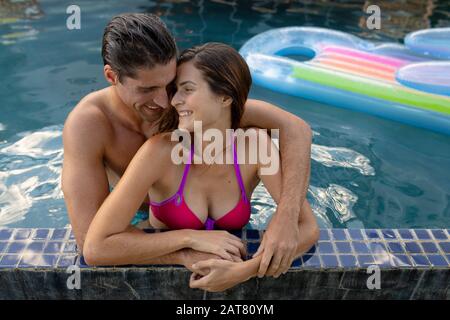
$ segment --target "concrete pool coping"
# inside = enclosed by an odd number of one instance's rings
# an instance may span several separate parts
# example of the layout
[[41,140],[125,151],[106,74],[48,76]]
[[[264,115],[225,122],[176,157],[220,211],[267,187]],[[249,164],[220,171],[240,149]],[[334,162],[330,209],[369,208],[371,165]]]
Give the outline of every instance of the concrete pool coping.
[[[229,290],[219,293],[212,293],[188,287],[190,272],[182,266],[171,265],[91,267],[86,265],[83,258],[77,255],[75,240],[70,228],[0,228],[0,295],[0,299],[201,299],[450,299],[450,229],[321,229],[319,242],[301,257],[294,261],[289,272],[277,279],[267,277],[262,279],[254,278]],[[250,255],[256,251],[264,231],[245,229],[233,232],[243,240]],[[66,282],[75,272],[66,270],[71,266],[79,270],[81,289],[69,289]],[[372,281],[376,270],[367,270],[373,264],[380,272],[380,289],[369,289],[367,284]],[[149,232],[162,232],[158,230],[145,230]]]

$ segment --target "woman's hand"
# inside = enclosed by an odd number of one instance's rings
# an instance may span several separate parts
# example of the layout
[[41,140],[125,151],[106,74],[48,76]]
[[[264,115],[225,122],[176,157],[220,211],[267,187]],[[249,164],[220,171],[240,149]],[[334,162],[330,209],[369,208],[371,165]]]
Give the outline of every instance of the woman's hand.
[[225,231],[213,230],[188,230],[188,247],[198,251],[200,251],[217,255],[226,260],[233,261],[242,261],[242,259],[246,254],[245,246],[239,238]]
[[210,259],[208,260],[200,261],[192,265],[192,269],[196,271],[190,277],[190,288],[197,288],[213,292],[220,292],[232,287],[246,280],[242,278],[244,273],[239,271],[239,268],[242,263],[230,262],[230,261],[214,259]]

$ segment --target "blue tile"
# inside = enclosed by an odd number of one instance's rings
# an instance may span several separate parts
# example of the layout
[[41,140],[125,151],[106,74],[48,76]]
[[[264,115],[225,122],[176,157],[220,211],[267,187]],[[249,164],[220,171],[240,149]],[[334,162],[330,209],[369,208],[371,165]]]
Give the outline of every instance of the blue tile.
[[323,267],[339,267],[339,263],[337,257],[334,255],[321,255],[321,258],[323,263]]
[[358,265],[358,263],[355,256],[351,255],[339,255],[339,259],[341,262],[342,266],[347,267],[357,267]]
[[246,231],[247,240],[248,239],[260,239],[260,237],[259,230],[256,230],[250,229]]
[[49,229],[37,229],[35,232],[34,236],[31,238],[34,240],[46,240],[49,234]]
[[405,242],[405,245],[407,252],[412,253],[421,253],[423,252],[420,247],[418,243],[412,242]]
[[390,252],[397,253],[405,254],[405,251],[401,243],[395,242],[388,242],[387,244]]
[[431,231],[435,239],[440,240],[447,240],[448,238],[444,230],[438,229],[431,230]]
[[414,239],[414,237],[410,230],[408,229],[399,229],[398,232],[400,235],[402,239],[407,239],[405,240]]
[[77,247],[75,242],[66,242],[64,246],[63,252],[66,253],[76,253],[77,251]]
[[369,247],[370,249],[372,254],[382,254],[387,252],[387,249],[384,243],[380,242],[371,242],[369,243]]
[[363,267],[374,264],[374,260],[372,256],[370,255],[358,255],[357,258],[360,266]]
[[301,258],[297,258],[299,259],[295,259],[292,264],[291,267],[296,268],[296,267],[300,267],[302,265],[302,261]]
[[21,260],[19,264],[20,267],[25,266],[51,267],[56,266],[57,260],[59,256],[57,255],[47,255],[43,254],[45,255],[24,255]]
[[6,247],[8,243],[9,242],[0,242],[0,254],[3,252]]
[[25,248],[26,244],[23,242],[12,242],[7,249],[6,253],[14,253],[18,254],[22,252]]
[[33,229],[16,229],[13,238],[16,240],[25,240],[29,238],[31,234],[32,230]]
[[85,258],[81,255],[77,257],[75,264],[79,266],[81,267],[79,268],[85,268],[90,267],[86,262],[84,259]]
[[251,242],[247,243],[247,252],[248,254],[252,254],[256,253],[257,250],[260,244],[261,243],[252,243],[254,242],[250,243]]
[[450,242],[439,242],[439,245],[443,252],[446,253],[450,253]]
[[422,242],[421,245],[424,250],[425,253],[439,253],[439,250],[437,246],[432,242]]
[[312,267],[316,267],[320,268],[321,266],[320,260],[318,255],[304,255],[303,257],[302,255],[303,265],[304,266]]
[[322,240],[322,241],[325,240],[330,240],[329,230],[327,229],[320,229],[320,234],[319,241]]
[[421,255],[411,255],[412,260],[413,259],[415,266],[430,266],[430,263],[426,257],[427,256]]
[[390,254],[375,254],[373,255],[374,259],[374,263],[383,267],[394,267],[395,265],[392,258]]
[[319,251],[321,254],[326,253],[330,254],[335,253],[334,249],[331,242],[319,242],[318,249],[319,247]]
[[345,232],[345,229],[331,229],[334,240],[343,241],[343,240],[347,240],[347,236]]
[[29,250],[35,253],[39,253],[42,252],[45,244],[45,242],[41,241],[40,242],[36,241],[34,242],[29,243],[26,250],[27,250],[27,254]]
[[44,252],[47,253],[59,253],[61,250],[63,243],[61,242],[48,242],[44,249]]
[[5,255],[1,257],[0,264],[0,268],[15,267],[16,267],[19,261],[19,255]]
[[356,240],[363,240],[365,239],[361,231],[361,229],[349,229],[347,230],[349,234],[351,239]]
[[0,229],[0,240],[9,240],[11,237],[13,229]]
[[352,253],[352,250],[349,242],[335,242],[335,246],[337,247],[337,251],[340,253]]
[[242,230],[231,230],[230,233],[241,239],[242,239]]
[[352,246],[353,246],[355,252],[359,254],[366,254],[370,253],[370,250],[365,243],[361,242],[352,242]]
[[57,264],[58,267],[67,267],[75,264],[76,256],[77,255],[62,255],[64,256],[60,256],[60,258]]
[[388,229],[384,229],[382,230],[382,234],[384,238],[384,239],[388,240],[392,240],[397,238],[396,234],[395,234],[394,230]]
[[422,240],[426,240],[431,239],[431,237],[427,230],[423,229],[415,229],[414,231],[418,239]]
[[377,239],[381,239],[380,234],[379,236],[378,230],[374,229],[366,229],[365,231],[366,235],[369,240]]
[[68,229],[63,228],[65,229],[54,229],[53,234],[52,232],[51,240],[64,240],[68,230]]
[[305,253],[307,254],[311,254],[311,255],[315,253],[317,249],[316,245],[314,245]]
[[442,266],[446,267],[450,265],[449,264],[443,256],[439,255],[427,255],[428,260],[430,261],[433,266]]
[[405,266],[411,266],[415,265],[413,264],[408,256],[403,254],[395,254],[393,257],[393,259],[395,263],[395,265],[400,267]]
[[72,229],[69,234],[69,240],[75,240],[75,237],[72,231]]

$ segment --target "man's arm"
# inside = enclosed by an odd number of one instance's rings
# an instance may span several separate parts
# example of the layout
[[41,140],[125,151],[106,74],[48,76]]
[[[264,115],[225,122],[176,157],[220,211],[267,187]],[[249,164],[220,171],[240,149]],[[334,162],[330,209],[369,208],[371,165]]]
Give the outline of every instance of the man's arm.
[[293,219],[297,218],[307,193],[309,183],[311,150],[312,132],[310,126],[302,119],[284,110],[264,101],[249,99],[246,104],[244,113],[241,122],[241,126],[245,127],[254,126],[267,129],[280,129],[280,145],[281,163],[283,175],[282,182],[282,192],[279,206],[283,207],[290,210],[281,210],[283,214],[290,215]]
[[89,226],[97,211],[109,193],[107,176],[103,162],[104,150],[104,142],[107,138],[107,128],[104,122],[103,115],[93,107],[90,111],[80,111],[74,110],[67,119],[63,131],[63,139],[64,155],[61,182],[67,209],[69,217],[79,250],[83,249],[85,239]]
[[255,256],[263,254],[259,272],[259,276],[264,276],[268,270],[270,275],[278,272],[283,261],[294,255],[299,244],[297,239],[299,239],[298,216],[301,211],[301,206],[305,201],[309,183],[311,149],[312,131],[306,122],[292,114],[263,101],[248,99],[241,123],[242,127],[253,126],[269,129],[280,129],[279,133],[282,175],[281,190],[281,197],[276,212],[273,216],[264,235],[263,240]]

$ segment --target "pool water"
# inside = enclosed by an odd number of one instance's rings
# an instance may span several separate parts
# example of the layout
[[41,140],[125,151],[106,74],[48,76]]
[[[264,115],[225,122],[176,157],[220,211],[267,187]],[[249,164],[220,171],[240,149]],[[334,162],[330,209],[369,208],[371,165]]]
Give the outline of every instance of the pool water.
[[[81,30],[67,30],[66,25],[66,8],[73,2],[46,0],[34,5],[29,1],[18,2],[4,1],[0,2],[0,119],[0,226],[21,227],[62,227],[69,224],[59,181],[63,156],[61,134],[65,118],[77,102],[87,93],[107,86],[102,74],[101,39],[104,26],[113,15],[124,12],[151,12],[160,14],[177,39],[180,49],[208,41],[226,42],[237,49],[252,36],[272,28],[293,25],[318,26],[341,30],[375,41],[400,41],[408,31],[424,28],[450,26],[450,6],[447,1],[407,4],[403,3],[380,5],[382,13],[381,30],[370,31],[365,28],[364,1],[334,2],[263,1],[243,2],[219,0],[191,2],[185,1],[76,1],[81,9]],[[322,227],[375,228],[448,228],[450,224],[450,137],[370,116],[280,94],[254,86],[250,97],[272,102],[301,117],[310,124],[314,132],[312,151],[311,174],[308,198]],[[263,229],[274,210],[274,204],[263,187],[259,186],[252,197],[253,211],[251,225]]]

